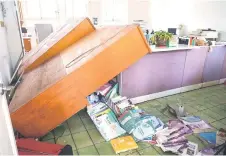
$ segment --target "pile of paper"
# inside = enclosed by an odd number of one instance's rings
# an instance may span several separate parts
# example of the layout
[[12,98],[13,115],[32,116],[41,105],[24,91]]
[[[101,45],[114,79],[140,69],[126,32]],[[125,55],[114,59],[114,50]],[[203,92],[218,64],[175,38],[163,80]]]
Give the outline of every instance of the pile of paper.
[[140,109],[135,107],[134,109],[128,110],[126,111],[118,118],[121,125],[127,133],[132,134],[137,141],[144,140],[145,140],[145,138],[149,139],[153,137],[157,130],[158,129],[163,128],[164,124],[162,123],[160,119],[159,119],[154,116],[146,114],[145,113],[142,109],[141,111]]
[[[105,140],[109,140],[119,136],[126,132],[132,135],[136,141],[144,140],[149,141],[153,137],[157,130],[163,129],[164,125],[162,121],[158,118],[149,114],[147,114],[136,106],[132,104],[132,102],[127,97],[123,97],[118,94],[118,83],[111,82],[103,86],[94,93],[87,98],[89,101],[90,105],[87,110],[89,115],[100,132],[105,139]],[[105,123],[103,122],[108,118],[116,119],[112,122],[117,125],[114,132],[113,131],[109,138],[106,134],[111,130],[109,125],[104,124],[100,125],[100,123]]]
[[100,102],[102,102],[107,103],[108,100],[112,98],[117,97],[118,95],[117,90],[118,92],[118,85],[117,83],[113,81],[108,81],[110,82],[101,87],[95,92],[87,97],[87,99],[91,105],[96,104]]
[[189,142],[186,138],[186,136],[191,134],[193,133],[197,133],[202,132],[207,130],[205,129],[211,129],[211,126],[207,124],[207,123],[196,116],[189,116],[185,117],[182,117],[178,119],[170,120],[169,119],[168,125],[169,126],[157,132],[155,138],[156,142],[156,146],[159,146],[164,152],[169,151],[170,151],[177,154],[181,154],[192,155],[197,154],[198,146],[196,143]]
[[188,146],[188,140],[184,136],[192,133],[192,129],[189,127],[185,125],[179,120],[170,120],[168,123],[168,127],[165,128],[161,130],[156,133],[156,138],[157,146],[161,147],[161,148],[164,152],[169,151],[179,154],[179,153],[183,153],[184,151]]
[[126,133],[126,131],[125,130],[121,128],[113,111],[104,103],[96,103],[98,104],[91,105],[87,107],[87,111],[92,120],[103,137],[106,141],[108,141],[112,139],[120,136]]
[[115,113],[117,117],[118,115],[118,120],[121,126],[128,134],[132,134],[135,140],[138,141],[146,139],[148,140],[153,137],[156,132],[158,129],[162,129],[164,125],[162,121],[158,118],[149,114],[147,114],[136,106],[132,104],[132,102],[127,97],[117,96],[118,97],[110,98],[108,101],[108,105]]
[[199,119],[201,118],[197,116],[186,116],[188,117],[184,117],[180,118],[183,123],[188,126],[192,128],[191,129],[193,130],[194,133],[206,132],[205,131],[213,128],[203,120]]
[[123,113],[127,110],[134,109],[134,108],[138,108],[139,107],[134,107],[136,106],[132,105],[132,103],[127,97],[123,97],[119,95],[120,96],[118,96],[114,98],[109,99],[107,103],[110,108],[114,111],[117,116],[121,115]]

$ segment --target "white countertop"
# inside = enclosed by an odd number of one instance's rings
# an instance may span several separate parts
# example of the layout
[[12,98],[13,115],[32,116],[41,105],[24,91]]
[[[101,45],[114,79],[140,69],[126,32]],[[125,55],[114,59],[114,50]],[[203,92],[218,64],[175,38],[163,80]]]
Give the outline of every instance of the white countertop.
[[[151,47],[152,52],[163,52],[170,51],[185,50],[197,48],[205,47],[207,46],[197,46],[187,45],[179,44],[175,47],[153,47],[155,48]],[[214,45],[217,46],[226,46],[224,45]]]

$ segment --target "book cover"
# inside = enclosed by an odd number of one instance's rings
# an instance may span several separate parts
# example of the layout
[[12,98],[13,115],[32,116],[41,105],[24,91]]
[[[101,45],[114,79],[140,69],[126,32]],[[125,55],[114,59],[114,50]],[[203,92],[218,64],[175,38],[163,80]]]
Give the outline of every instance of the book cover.
[[125,152],[130,150],[137,149],[138,147],[138,146],[134,140],[131,136],[124,136],[126,137],[122,137],[111,140],[110,142],[113,148],[116,153],[117,154],[121,152]]

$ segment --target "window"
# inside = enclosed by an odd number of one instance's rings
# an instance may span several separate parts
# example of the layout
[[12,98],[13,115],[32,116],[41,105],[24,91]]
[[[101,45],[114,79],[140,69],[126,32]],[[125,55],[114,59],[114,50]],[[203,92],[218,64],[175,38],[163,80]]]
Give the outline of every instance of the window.
[[40,8],[41,18],[46,19],[53,19],[57,17],[57,12],[58,10],[56,0],[39,0],[40,2]]
[[26,19],[39,19],[41,18],[40,5],[39,0],[24,0],[23,2],[22,0],[21,6],[22,4],[22,9],[24,21]]
[[66,20],[70,18],[78,18],[87,16],[87,10],[88,0],[22,0],[21,3],[22,11],[24,20],[35,20],[40,19],[60,20]]

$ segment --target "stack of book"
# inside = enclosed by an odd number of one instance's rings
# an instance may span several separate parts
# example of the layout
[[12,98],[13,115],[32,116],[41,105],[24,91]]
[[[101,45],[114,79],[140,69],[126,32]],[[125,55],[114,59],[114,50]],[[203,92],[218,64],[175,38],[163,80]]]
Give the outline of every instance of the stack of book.
[[87,107],[87,111],[92,120],[99,131],[105,140],[108,141],[115,138],[120,136],[126,133],[126,131],[122,128],[118,122],[117,118],[112,110],[104,103],[96,103],[98,104],[91,105]]

